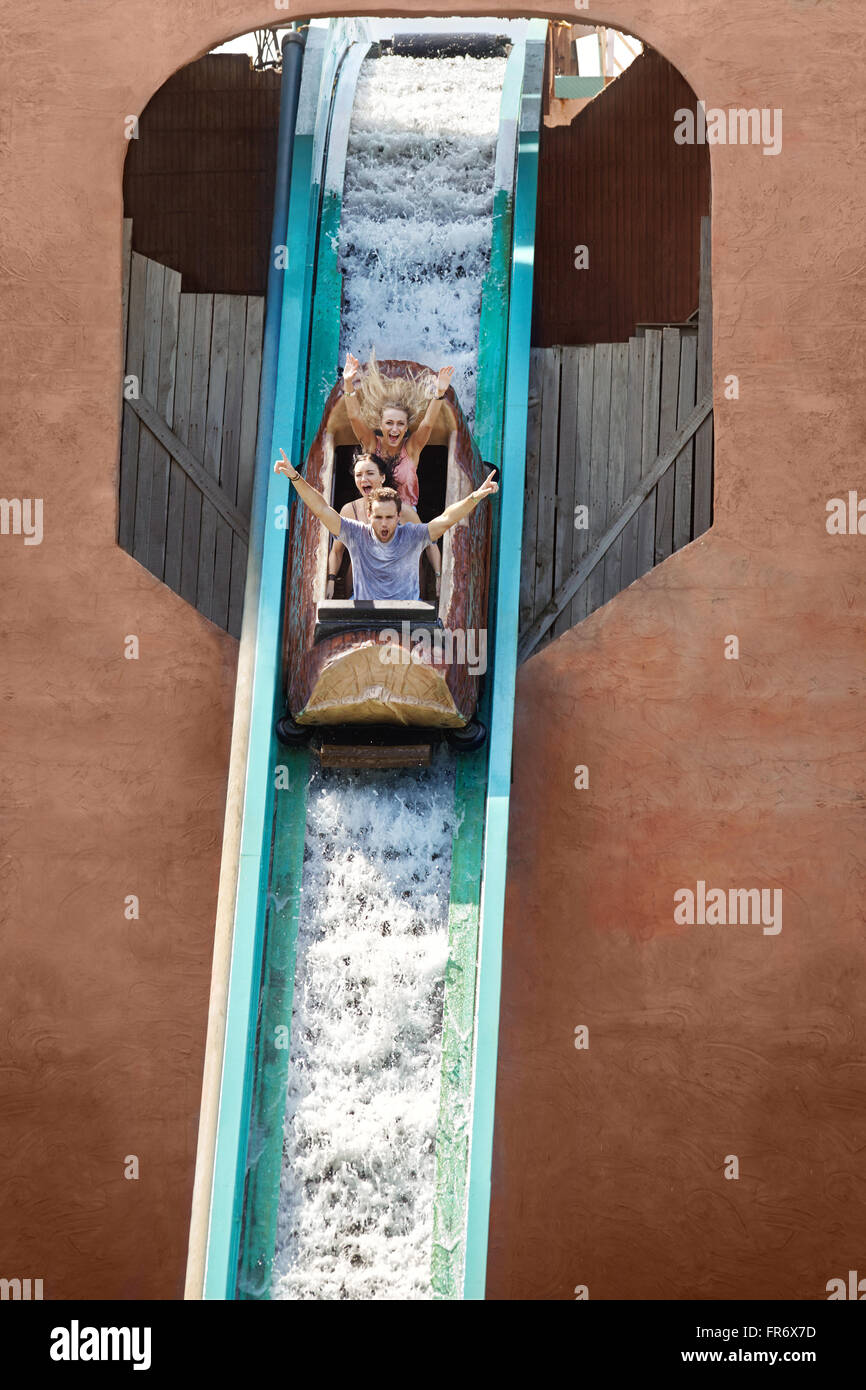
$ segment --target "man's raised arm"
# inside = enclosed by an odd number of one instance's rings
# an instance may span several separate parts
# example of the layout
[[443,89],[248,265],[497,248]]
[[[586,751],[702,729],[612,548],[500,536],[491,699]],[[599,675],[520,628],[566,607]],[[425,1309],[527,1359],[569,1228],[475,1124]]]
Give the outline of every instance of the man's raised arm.
[[292,465],[281,448],[280,453],[283,457],[275,462],[274,472],[286,475],[294,485],[300,498],[335,537],[339,535],[342,522],[339,513],[329,505],[322,494],[307,483]]
[[429,522],[429,529],[431,541],[435,541],[458,522],[471,513],[482,500],[498,491],[498,484],[493,480],[496,469],[490,474],[481,487],[467,497],[445,509],[443,513]]

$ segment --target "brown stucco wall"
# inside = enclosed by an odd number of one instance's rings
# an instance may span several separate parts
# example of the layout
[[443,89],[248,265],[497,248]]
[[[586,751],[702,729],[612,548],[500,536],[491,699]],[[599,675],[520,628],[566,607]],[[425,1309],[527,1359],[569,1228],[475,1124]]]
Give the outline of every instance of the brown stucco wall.
[[[842,60],[827,78],[829,54],[863,51],[866,12],[851,3],[647,5],[639,29],[683,72],[707,105],[783,108],[783,152],[776,158],[742,146],[712,149],[716,487],[714,528],[526,664],[519,674],[488,1297],[569,1300],[583,1284],[592,1299],[822,1299],[829,1279],[862,1267],[866,1221],[862,1157],[866,1143],[864,749],[864,536],[828,536],[825,502],[866,484],[863,471],[864,316],[862,100],[855,61]],[[715,888],[782,888],[782,931],[766,936],[760,926],[675,926],[673,893],[700,880]],[[604,17],[628,25],[628,5],[607,5]],[[740,660],[723,659],[727,635],[739,636]],[[723,399],[727,374],[739,376],[739,400]],[[574,790],[574,768],[589,768],[589,789]],[[723,1176],[728,1154],[739,1157],[739,1180]],[[589,1027],[589,1048],[573,1045],[577,1025]]]
[[[863,1150],[862,973],[862,539],[826,536],[824,501],[856,485],[863,424],[862,120],[856,55],[866,39],[866,12],[840,0],[689,0],[609,0],[579,18],[615,24],[659,48],[709,105],[783,106],[785,150],[774,160],[749,147],[713,150],[717,478],[714,529],[528,664],[520,674],[489,1295],[568,1298],[579,1282],[595,1297],[821,1297],[826,1279],[855,1267],[865,1232],[856,1154]],[[2,1057],[5,1125],[0,1181],[1,1276],[44,1278],[46,1297],[177,1297],[182,1289],[237,647],[115,546],[124,117],[139,112],[169,74],[232,35],[275,20],[269,3],[88,3],[57,31],[53,9],[4,3],[0,102],[3,496],[44,498],[43,544],[0,536],[3,627]],[[701,878],[723,886],[783,887],[784,930],[674,928],[672,892]],[[461,4],[462,13],[526,13],[522,6]],[[590,790],[571,790],[574,764],[590,765]],[[577,1023],[590,1026],[590,1050],[577,1053],[571,1039]],[[740,376],[740,401],[721,399],[726,373]],[[722,660],[726,634],[740,635],[740,662]],[[727,1153],[740,1155],[740,1182],[721,1178]],[[140,636],[141,660],[123,661],[123,637]],[[141,895],[141,920],[123,919],[128,893]],[[140,1180],[123,1179],[128,1154],[139,1156]],[[425,3],[417,12],[451,14],[453,4]],[[573,18],[574,6],[550,4],[545,13]]]

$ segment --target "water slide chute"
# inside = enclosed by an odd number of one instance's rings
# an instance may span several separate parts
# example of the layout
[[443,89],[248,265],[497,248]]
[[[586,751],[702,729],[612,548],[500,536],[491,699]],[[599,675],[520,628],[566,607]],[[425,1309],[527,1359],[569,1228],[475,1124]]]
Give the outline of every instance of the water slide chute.
[[[214,971],[207,1050],[221,1049],[221,1067],[206,1075],[203,1111],[218,1097],[219,1121],[214,1143],[200,1133],[192,1229],[206,1234],[189,1258],[188,1298],[379,1297],[483,1298],[487,1249],[522,522],[535,202],[545,22],[533,20],[509,47],[501,90],[488,266],[481,296],[473,402],[448,396],[441,427],[454,438],[464,408],[472,443],[454,474],[473,481],[482,458],[500,470],[501,491],[486,510],[491,541],[476,548],[489,556],[488,672],[476,691],[476,712],[490,729],[487,746],[417,774],[353,774],[337,784],[321,782],[306,748],[280,748],[274,730],[292,680],[292,616],[286,532],[273,519],[286,506],[289,485],[271,471],[280,446],[293,458],[312,458],[318,436],[324,466],[328,432],[337,448],[342,431],[337,380],[343,288],[336,264],[345,156],[355,85],[365,59],[379,53],[367,22],[350,20],[308,30],[297,116],[288,207],[275,209],[274,246],[285,245],[290,274],[269,278],[269,310],[277,292],[283,297],[264,354],[277,356],[276,389],[260,409],[260,440],[271,441],[267,464],[257,466],[254,501],[263,524],[252,531],[245,613],[253,613],[254,656],[235,710],[249,728],[235,879],[223,868],[219,914],[232,891],[231,969]],[[410,1272],[405,1296],[384,1267],[372,1293],[350,1292],[351,1270],[341,1286],[296,1279],[288,1295],[274,1285],[275,1251],[285,1265],[287,1236],[306,1181],[286,1168],[283,1155],[287,1092],[297,1091],[299,1038],[282,1045],[274,1040],[291,1032],[294,996],[318,988],[313,976],[317,932],[327,950],[331,927],[310,927],[312,889],[333,879],[334,853],[368,854],[361,832],[370,793],[385,811],[390,834],[398,838],[416,792],[431,798],[402,845],[409,885],[423,877],[442,849],[431,849],[435,821],[446,835],[450,870],[440,936],[447,949],[436,1043],[441,1052],[440,1081],[424,1103],[434,1114],[429,1190],[420,1195],[422,1264]],[[388,1065],[383,1057],[379,1090],[372,1056],[349,1108],[362,1101],[360,1085],[373,1086],[363,1120],[387,1103]],[[364,921],[348,907],[341,926],[363,944]],[[326,1089],[312,1087],[314,1123],[326,1119]],[[325,855],[316,880],[317,841]],[[468,714],[447,686],[462,721]],[[299,525],[300,507],[293,505],[290,525]],[[341,1167],[332,1152],[324,1167]]]

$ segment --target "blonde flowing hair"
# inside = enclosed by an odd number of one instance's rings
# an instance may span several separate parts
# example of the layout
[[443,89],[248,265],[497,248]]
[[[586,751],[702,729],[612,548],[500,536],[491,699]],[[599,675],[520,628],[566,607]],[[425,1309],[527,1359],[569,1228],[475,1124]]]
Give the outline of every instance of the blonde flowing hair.
[[386,376],[382,374],[375,353],[375,349],[371,349],[369,361],[359,372],[359,408],[363,419],[372,431],[380,430],[383,412],[388,408],[399,409],[408,415],[407,434],[419,424],[425,413],[431,398],[436,392],[437,376],[427,368],[419,377],[408,371],[405,376]]

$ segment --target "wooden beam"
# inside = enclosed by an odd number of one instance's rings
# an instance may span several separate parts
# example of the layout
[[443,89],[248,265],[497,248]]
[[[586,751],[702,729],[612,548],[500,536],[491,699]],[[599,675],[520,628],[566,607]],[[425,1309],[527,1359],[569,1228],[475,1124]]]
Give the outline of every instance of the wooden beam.
[[[590,536],[604,534],[608,519],[610,448],[610,405],[612,378],[613,344],[594,344],[594,370],[591,436],[590,524]],[[601,570],[588,586],[588,612],[592,612],[604,603],[604,574]]]
[[[178,317],[178,336],[172,429],[177,438],[189,448],[189,414],[192,368],[195,309],[195,295],[181,293]],[[170,466],[168,508],[166,520],[166,549],[164,582],[177,593],[182,593],[182,575],[184,540],[184,514],[188,480],[185,472],[173,457]]]
[[[677,432],[677,403],[680,368],[681,337],[679,329],[667,328],[662,331],[662,368],[658,448],[663,451]],[[656,564],[669,557],[673,550],[674,500],[674,477],[672,472],[660,480],[656,495],[655,544],[654,560]]]
[[[578,434],[574,493],[575,505],[590,506],[592,423],[595,359],[594,345],[589,344],[578,347]],[[573,527],[571,566],[569,572],[573,572],[590,548],[591,531],[587,528]],[[569,627],[574,626],[587,615],[588,595],[586,589],[582,589],[571,603]]]
[[[157,401],[159,394],[160,347],[166,266],[150,258],[144,258],[146,277],[144,312],[144,338],[142,358],[142,370],[138,388],[143,399]],[[131,551],[133,558],[146,567],[148,566],[149,533],[154,464],[157,453],[157,444],[154,432],[139,432],[137,482],[136,486],[134,528]]]
[[[218,488],[221,455],[223,444],[223,424],[227,375],[229,325],[231,296],[224,293],[215,293],[213,297],[212,333],[209,349],[206,422],[201,457],[204,470]],[[214,621],[214,593],[218,511],[215,506],[207,506],[203,502],[199,539],[197,594],[196,607]]]
[[185,471],[202,493],[234,530],[247,544],[249,537],[247,521],[229,500],[215,481],[204,469],[200,463],[170,428],[150,403],[144,397],[137,399],[128,399],[126,403],[172,457]]
[[[625,488],[625,455],[629,397],[629,343],[617,343],[613,345],[610,408],[609,462],[605,525],[609,524],[616,516],[627,494]],[[604,579],[603,602],[608,601],[621,590],[622,538],[618,537],[612,544],[604,562]]]
[[[196,459],[203,459],[207,429],[207,404],[214,294],[198,293],[193,296],[194,308],[194,321],[189,402],[183,430],[176,431]],[[198,588],[199,552],[202,510],[205,500],[201,491],[196,486],[187,486],[185,494],[183,528],[183,552],[181,568],[180,595],[209,617],[210,611],[209,602],[206,613]]]
[[538,497],[538,513],[535,554],[534,614],[540,613],[554,592],[555,508],[561,365],[561,349],[555,346],[544,350]]
[[[226,376],[218,482],[228,500],[236,506],[239,461],[241,410],[243,386],[243,360],[246,330],[246,299],[242,296],[231,296],[227,339]],[[233,529],[220,517],[216,522],[212,620],[227,630],[231,581]]]
[[123,218],[122,260],[122,368],[125,367],[129,304],[129,294],[132,248],[132,219]]
[[524,661],[529,656],[565,605],[589,577],[651,490],[674,461],[712,409],[712,393],[707,393],[662,453],[658,455],[651,468],[628,498],[618,516],[578,568],[554,595],[550,602],[521,641],[518,652],[518,661]]
[[[118,515],[118,545],[131,554],[134,538],[138,467],[141,428],[137,415],[123,410],[123,395],[121,392],[121,416],[122,426]],[[128,318],[124,378],[134,376],[140,383],[143,373],[146,288],[146,258],[131,253]]]
[[[692,541],[693,467],[694,442],[690,440],[675,464],[673,536],[673,547],[675,551]],[[682,335],[680,347],[680,375],[678,399],[678,424],[682,424],[694,408],[697,399],[696,378],[697,339],[695,335]]]
[[[629,373],[627,407],[627,431],[623,493],[627,497],[638,484],[641,475],[643,400],[645,339],[635,336],[629,339]],[[639,521],[636,515],[627,525],[623,533],[621,557],[621,588],[627,588],[637,577],[638,530]]]
[[[182,275],[166,265],[164,269],[163,299],[159,343],[159,364],[157,395],[146,397],[154,403],[157,413],[171,427],[174,422],[174,405],[179,309]],[[170,477],[172,461],[168,451],[161,447],[154,448],[148,527],[148,548],[146,564],[153,574],[164,581],[166,540]]]
[[[662,330],[648,329],[645,336],[644,381],[640,445],[641,453],[640,473],[644,478],[660,450],[659,429],[661,391]],[[636,578],[640,578],[654,566],[656,494],[651,490],[637,516],[637,545]]]
[[[701,239],[699,319],[697,353],[697,393],[699,397],[713,390],[712,351],[713,325],[711,270],[711,223],[709,215],[701,218]],[[699,431],[695,439],[694,460],[693,538],[705,532],[711,525],[713,505],[713,422],[711,418]]]
[[[554,571],[551,592],[555,592],[574,569],[572,549],[574,534],[574,496],[577,450],[577,418],[579,375],[578,369],[579,347],[563,346],[561,350],[560,418],[557,453],[558,463],[556,487]],[[554,625],[553,636],[558,636],[570,626],[570,613],[561,614]]]
[[527,448],[519,607],[521,628],[528,628],[534,617],[539,469],[544,369],[544,356],[549,349],[531,348],[530,355],[529,393],[527,416]]

